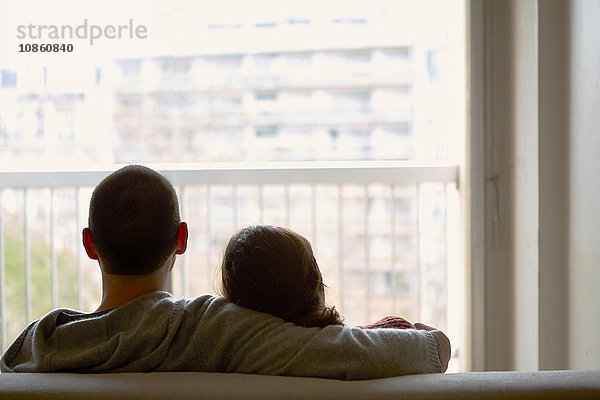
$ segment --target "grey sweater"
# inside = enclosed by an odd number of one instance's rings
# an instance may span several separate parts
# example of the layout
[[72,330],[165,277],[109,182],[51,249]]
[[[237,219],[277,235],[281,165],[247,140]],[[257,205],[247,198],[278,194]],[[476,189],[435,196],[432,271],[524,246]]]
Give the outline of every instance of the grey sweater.
[[321,328],[302,328],[274,317],[237,306],[220,297],[203,296],[190,300],[182,299],[176,300],[167,292],[153,292],[140,297],[129,303],[113,310],[88,314],[66,309],[57,309],[29,325],[1,357],[0,366],[2,372],[87,372],[182,371],[228,372],[318,377],[352,380],[380,378],[406,374],[441,372],[438,342],[434,335],[425,331],[388,329],[366,330],[337,326]]

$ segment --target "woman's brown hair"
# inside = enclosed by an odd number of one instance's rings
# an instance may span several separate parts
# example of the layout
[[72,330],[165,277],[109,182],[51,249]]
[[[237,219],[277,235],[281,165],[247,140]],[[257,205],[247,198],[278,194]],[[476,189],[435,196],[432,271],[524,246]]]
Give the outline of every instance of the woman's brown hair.
[[342,318],[336,310],[325,305],[323,280],[308,240],[295,232],[285,228],[266,225],[254,225],[242,229],[231,238],[226,248],[221,267],[222,285],[223,295],[231,301],[244,307],[271,314],[300,326],[313,327],[322,327],[335,324],[342,325]]

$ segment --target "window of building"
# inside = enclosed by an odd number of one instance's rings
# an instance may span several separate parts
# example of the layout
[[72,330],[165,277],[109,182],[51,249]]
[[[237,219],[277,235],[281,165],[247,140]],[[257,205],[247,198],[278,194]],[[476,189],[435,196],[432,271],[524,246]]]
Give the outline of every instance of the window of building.
[[3,88],[12,88],[16,87],[17,83],[17,76],[16,71],[6,70],[2,70],[0,80],[2,89]]

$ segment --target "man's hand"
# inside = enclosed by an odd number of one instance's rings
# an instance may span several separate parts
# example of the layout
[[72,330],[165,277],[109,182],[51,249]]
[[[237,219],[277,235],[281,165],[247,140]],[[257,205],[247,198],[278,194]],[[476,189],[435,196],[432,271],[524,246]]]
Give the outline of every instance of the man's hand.
[[441,360],[442,366],[442,372],[445,372],[447,370],[449,361],[451,356],[451,347],[450,342],[447,336],[441,331],[436,328],[420,323],[415,323],[414,325],[415,329],[428,331],[435,335],[438,341],[440,349]]

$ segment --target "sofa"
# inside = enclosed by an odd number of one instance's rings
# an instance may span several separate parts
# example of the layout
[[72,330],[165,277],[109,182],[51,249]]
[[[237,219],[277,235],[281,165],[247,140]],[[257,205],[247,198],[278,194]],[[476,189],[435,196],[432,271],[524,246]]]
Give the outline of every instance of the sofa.
[[0,399],[138,399],[142,400],[165,399],[348,399],[408,399],[412,400],[427,399],[600,399],[600,370],[580,370],[574,371],[518,372],[482,372],[414,375],[365,381],[345,381],[310,378],[214,373],[185,372],[86,374],[59,373],[45,374],[38,373],[0,374]]

